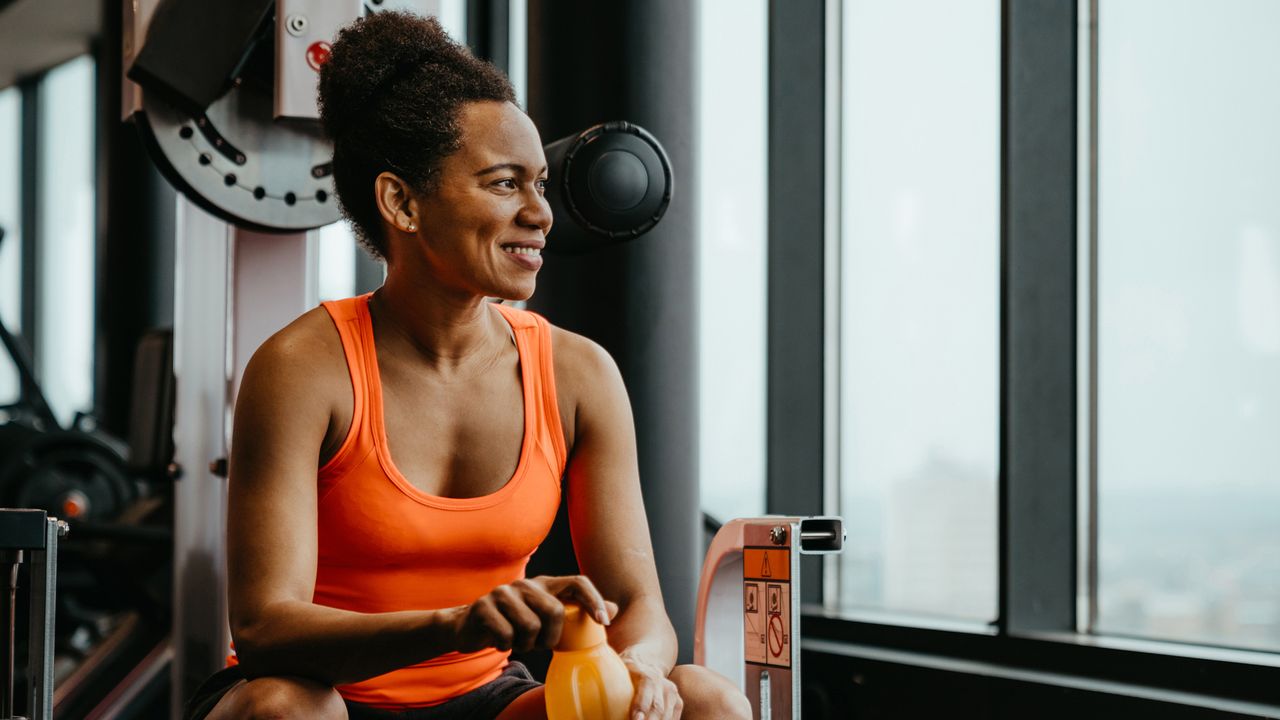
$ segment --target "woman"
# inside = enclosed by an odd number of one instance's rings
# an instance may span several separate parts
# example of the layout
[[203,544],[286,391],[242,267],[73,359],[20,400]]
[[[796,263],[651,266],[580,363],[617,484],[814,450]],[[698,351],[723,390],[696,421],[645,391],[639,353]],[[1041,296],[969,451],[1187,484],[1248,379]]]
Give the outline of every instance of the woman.
[[[387,261],[387,282],[370,296],[329,303],[299,318],[262,345],[246,369],[236,410],[228,518],[230,620],[239,664],[212,677],[190,702],[191,718],[545,718],[542,688],[507,651],[552,647],[560,635],[564,602],[577,602],[605,624],[637,687],[630,714],[637,719],[751,717],[745,698],[725,679],[698,666],[675,667],[676,638],[663,608],[639,488],[633,426],[624,386],[612,359],[592,341],[553,327],[534,314],[491,303],[486,298],[522,300],[532,295],[552,217],[543,195],[548,173],[539,135],[500,73],[448,39],[436,21],[393,12],[363,18],[339,34],[320,79],[321,119],[335,146],[334,169],[339,201],[366,248]],[[524,563],[552,526],[564,474],[576,552],[585,576],[524,578]]]

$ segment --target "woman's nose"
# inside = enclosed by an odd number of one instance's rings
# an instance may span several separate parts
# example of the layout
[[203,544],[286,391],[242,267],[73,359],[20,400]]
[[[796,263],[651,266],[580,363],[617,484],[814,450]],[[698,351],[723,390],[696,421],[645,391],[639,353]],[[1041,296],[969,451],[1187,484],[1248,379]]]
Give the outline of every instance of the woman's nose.
[[528,195],[528,199],[521,209],[521,213],[518,219],[523,225],[540,228],[545,235],[550,230],[553,220],[551,208],[545,197],[541,193],[533,192]]

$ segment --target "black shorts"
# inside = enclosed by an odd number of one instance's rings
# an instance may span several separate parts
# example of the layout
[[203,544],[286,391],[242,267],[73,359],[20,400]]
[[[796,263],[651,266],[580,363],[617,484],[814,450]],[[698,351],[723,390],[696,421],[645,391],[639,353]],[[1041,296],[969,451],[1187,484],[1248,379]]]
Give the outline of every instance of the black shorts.
[[[379,709],[345,700],[350,720],[450,720],[461,719],[492,720],[520,695],[541,686],[522,663],[511,660],[498,678],[474,690],[435,706],[397,711]],[[183,720],[203,720],[234,685],[245,678],[238,665],[223,669],[207,679],[196,691],[187,703],[183,713]]]

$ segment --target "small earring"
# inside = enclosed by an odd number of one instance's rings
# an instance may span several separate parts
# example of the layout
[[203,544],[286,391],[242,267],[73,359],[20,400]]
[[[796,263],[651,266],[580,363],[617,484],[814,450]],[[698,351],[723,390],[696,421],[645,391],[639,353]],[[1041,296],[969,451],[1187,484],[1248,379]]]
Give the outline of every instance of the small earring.
[[408,232],[416,232],[417,226],[413,223],[409,223],[406,228],[407,233]]

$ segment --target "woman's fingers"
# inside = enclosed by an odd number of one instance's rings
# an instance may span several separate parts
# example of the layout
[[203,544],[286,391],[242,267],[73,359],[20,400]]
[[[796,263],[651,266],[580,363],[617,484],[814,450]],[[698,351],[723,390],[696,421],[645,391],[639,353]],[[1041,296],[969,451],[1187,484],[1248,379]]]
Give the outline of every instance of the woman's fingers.
[[674,683],[668,680],[664,680],[664,686],[666,698],[665,705],[668,710],[668,717],[672,720],[677,720],[681,717],[683,708],[683,701],[679,694],[678,689]]
[[633,699],[631,717],[635,720],[642,718],[646,720],[651,720],[655,717],[653,705],[654,701],[654,684],[646,678],[637,678],[633,675],[633,681],[637,681]]
[[631,720],[678,720],[682,714],[683,702],[674,683],[664,678],[656,678],[645,676],[633,677],[636,682],[636,690],[631,709]]
[[653,700],[649,709],[644,711],[644,720],[677,720],[681,716],[683,704],[675,684],[666,678],[660,678],[655,680],[649,680],[646,684],[653,686]]
[[527,599],[524,594],[509,586],[500,586],[491,593],[496,605],[512,629],[511,649],[526,651],[535,647],[542,630],[542,621],[537,612],[527,604]]
[[513,585],[521,594],[525,602],[540,619],[540,631],[536,639],[536,647],[554,647],[559,641],[563,629],[564,613],[564,604],[538,584],[522,579]]
[[501,650],[527,650],[540,647],[554,647],[562,636],[565,602],[577,602],[598,621],[606,625],[620,611],[616,603],[605,601],[593,584],[584,576],[544,577],[519,580],[510,585],[500,586],[467,607],[458,630],[459,647],[464,652],[485,647],[494,647]]
[[500,650],[507,650],[511,648],[514,635],[514,629],[503,614],[498,608],[495,600],[490,596],[486,596],[473,604],[468,615],[468,625],[477,638],[480,647],[495,647]]
[[677,720],[682,715],[683,703],[676,685],[661,668],[633,657],[624,657],[623,659],[630,673],[635,690],[629,716],[630,720]]
[[572,599],[576,601],[589,611],[594,618],[603,625],[609,625],[610,618],[604,598],[586,576],[576,576],[539,578],[550,593],[562,600]]

